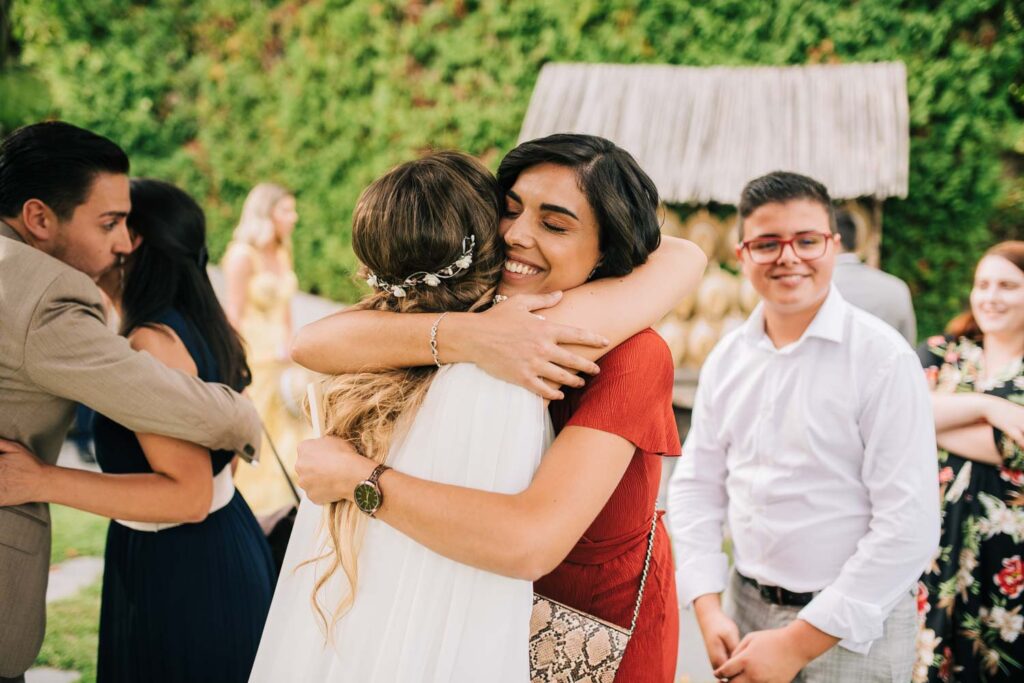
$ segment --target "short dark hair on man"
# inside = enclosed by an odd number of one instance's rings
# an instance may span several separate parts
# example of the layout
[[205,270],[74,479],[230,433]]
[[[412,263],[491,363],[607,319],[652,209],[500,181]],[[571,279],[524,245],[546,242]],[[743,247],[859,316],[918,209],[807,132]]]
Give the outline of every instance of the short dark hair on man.
[[829,223],[829,231],[834,234],[837,230],[835,211],[827,188],[821,183],[807,176],[785,171],[776,171],[752,180],[743,188],[738,209],[740,218],[740,232],[742,237],[743,220],[749,217],[755,210],[767,204],[788,202],[798,200],[806,200],[818,203],[827,211]]
[[96,176],[102,173],[128,175],[130,162],[124,151],[109,139],[64,122],[53,121],[28,125],[16,130],[0,143],[0,216],[9,218],[19,216],[26,201],[37,199],[46,203],[62,221],[69,219],[77,207],[86,201]]
[[659,202],[658,191],[653,182],[629,153],[609,140],[596,136],[571,133],[560,133],[522,143],[508,153],[499,165],[497,179],[503,197],[512,188],[520,173],[539,164],[550,163],[572,169],[576,174],[578,186],[586,197],[598,223],[601,255],[601,260],[592,277],[624,276],[646,261],[650,253],[659,247],[661,234],[657,213]]
[[844,209],[836,211],[836,220],[837,230],[840,236],[842,246],[845,251],[850,252],[856,251],[857,245],[857,227],[850,212]]

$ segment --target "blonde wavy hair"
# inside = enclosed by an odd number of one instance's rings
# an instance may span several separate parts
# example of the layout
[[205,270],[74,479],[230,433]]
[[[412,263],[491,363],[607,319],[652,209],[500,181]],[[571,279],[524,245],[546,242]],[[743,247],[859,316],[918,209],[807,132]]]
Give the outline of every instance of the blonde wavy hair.
[[[498,226],[501,204],[495,180],[485,167],[468,155],[456,152],[438,152],[398,166],[369,186],[360,197],[353,216],[353,250],[363,265],[362,277],[370,271],[389,282],[400,282],[413,272],[435,272],[461,257],[465,237],[473,235],[476,243],[471,267],[463,274],[433,287],[423,284],[408,288],[406,297],[396,298],[386,291],[374,291],[353,308],[408,313],[476,310],[489,304],[495,292],[504,257],[499,245]],[[378,463],[387,463],[396,422],[419,406],[437,369],[433,366],[404,369],[392,369],[333,376],[323,382],[326,433],[346,439],[360,453]],[[317,578],[311,600],[329,635],[334,625],[353,605],[358,583],[358,558],[367,519],[350,501],[330,503],[324,514],[330,537],[323,554],[309,562],[328,560],[327,570]],[[321,595],[328,581],[341,568],[350,590],[331,611]]]
[[[263,248],[275,240],[276,232],[271,215],[274,208],[282,199],[293,196],[291,192],[279,185],[265,182],[257,185],[250,191],[244,203],[239,221],[233,233],[233,241],[247,244],[257,248]],[[290,244],[283,244],[283,248],[290,249]]]

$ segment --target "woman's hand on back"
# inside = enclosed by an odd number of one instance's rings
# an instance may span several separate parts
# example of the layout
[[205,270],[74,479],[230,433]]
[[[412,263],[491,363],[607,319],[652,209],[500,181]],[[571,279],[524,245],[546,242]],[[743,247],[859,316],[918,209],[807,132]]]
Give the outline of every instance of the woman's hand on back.
[[[462,330],[455,334],[465,334],[462,344],[467,356],[490,375],[525,388],[548,400],[559,400],[564,396],[555,386],[581,387],[585,381],[575,373],[581,372],[593,375],[599,372],[597,364],[562,347],[562,345],[578,345],[600,348],[608,346],[609,341],[601,335],[582,329],[545,320],[543,315],[535,312],[556,305],[561,299],[561,292],[513,296],[485,312],[461,317]],[[438,337],[443,339],[443,323]]]

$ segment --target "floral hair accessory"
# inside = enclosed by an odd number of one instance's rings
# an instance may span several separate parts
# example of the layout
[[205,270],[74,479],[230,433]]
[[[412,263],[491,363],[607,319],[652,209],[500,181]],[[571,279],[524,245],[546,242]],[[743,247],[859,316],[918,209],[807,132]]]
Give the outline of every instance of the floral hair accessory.
[[371,271],[366,281],[369,286],[389,292],[398,299],[407,296],[406,289],[422,284],[432,287],[437,287],[445,280],[456,277],[464,273],[473,264],[473,251],[475,247],[475,236],[471,235],[463,239],[462,246],[462,254],[455,262],[435,272],[420,271],[412,274],[399,283],[393,284],[379,277]]

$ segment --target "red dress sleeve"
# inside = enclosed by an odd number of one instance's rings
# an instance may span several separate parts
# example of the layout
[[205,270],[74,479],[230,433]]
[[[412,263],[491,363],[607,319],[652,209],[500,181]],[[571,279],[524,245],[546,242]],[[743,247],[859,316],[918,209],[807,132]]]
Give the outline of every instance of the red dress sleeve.
[[652,329],[646,329],[623,342],[598,361],[601,371],[597,376],[589,379],[586,387],[581,391],[565,426],[586,427],[615,434],[624,438],[646,453],[667,456],[678,456],[681,452],[679,435],[672,408],[672,395],[674,380],[674,369],[670,352],[664,340]]

